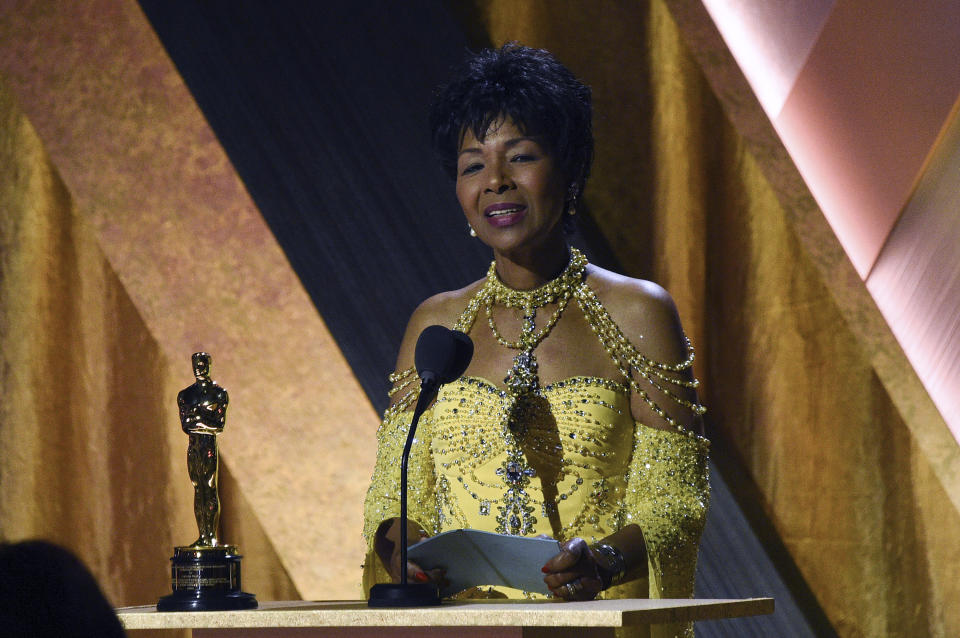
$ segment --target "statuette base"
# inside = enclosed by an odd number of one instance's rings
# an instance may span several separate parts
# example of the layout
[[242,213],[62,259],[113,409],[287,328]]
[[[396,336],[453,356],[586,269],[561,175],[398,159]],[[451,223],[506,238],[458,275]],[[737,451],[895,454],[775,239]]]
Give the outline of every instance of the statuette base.
[[184,546],[176,547],[171,562],[171,580],[173,593],[160,599],[157,605],[157,611],[218,611],[252,609],[258,606],[255,595],[241,591],[241,558],[235,546],[224,545],[213,547]]

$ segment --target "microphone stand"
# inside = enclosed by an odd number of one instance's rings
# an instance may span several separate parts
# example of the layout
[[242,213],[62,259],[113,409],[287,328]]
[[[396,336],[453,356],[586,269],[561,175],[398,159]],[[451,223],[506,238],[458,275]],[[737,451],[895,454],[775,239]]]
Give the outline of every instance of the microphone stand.
[[401,564],[400,583],[378,584],[371,587],[368,607],[411,607],[440,605],[439,587],[434,583],[408,583],[407,564],[408,553],[407,478],[408,459],[415,436],[416,427],[422,414],[439,389],[440,383],[435,375],[427,373],[422,378],[420,395],[417,402],[401,458],[400,533],[401,555]]

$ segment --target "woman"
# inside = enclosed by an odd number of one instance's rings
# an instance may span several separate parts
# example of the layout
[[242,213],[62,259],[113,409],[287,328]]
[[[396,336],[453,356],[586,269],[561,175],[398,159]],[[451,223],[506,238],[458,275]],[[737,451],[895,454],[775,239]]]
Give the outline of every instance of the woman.
[[[366,503],[365,532],[372,552],[366,563],[365,586],[399,576],[398,471],[396,464],[417,395],[413,359],[416,338],[427,325],[440,324],[469,333],[476,352],[463,378],[445,386],[421,421],[410,461],[410,539],[466,527],[509,534],[547,535],[563,541],[563,550],[543,567],[544,579],[555,596],[576,601],[602,597],[691,597],[696,555],[708,503],[707,452],[691,368],[693,355],[669,295],[656,284],[621,276],[591,265],[567,243],[567,233],[591,165],[592,149],[590,90],[546,52],[511,44],[475,55],[439,94],[431,115],[435,146],[456,181],[456,192],[471,234],[491,248],[494,260],[486,277],[462,289],[437,295],[422,303],[410,319],[392,378],[392,401],[380,429],[378,461]],[[422,582],[442,579],[442,571],[424,572],[411,562],[408,576]]]

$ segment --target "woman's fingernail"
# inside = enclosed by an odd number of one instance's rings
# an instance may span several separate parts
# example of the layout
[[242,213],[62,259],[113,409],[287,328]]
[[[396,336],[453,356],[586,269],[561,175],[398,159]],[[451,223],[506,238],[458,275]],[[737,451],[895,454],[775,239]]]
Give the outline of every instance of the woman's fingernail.
[[414,578],[418,581],[422,583],[428,582],[429,580],[429,576],[425,573],[421,571],[422,572],[417,572],[414,576]]
[[546,565],[542,567],[541,570],[544,573],[549,573],[549,569]]

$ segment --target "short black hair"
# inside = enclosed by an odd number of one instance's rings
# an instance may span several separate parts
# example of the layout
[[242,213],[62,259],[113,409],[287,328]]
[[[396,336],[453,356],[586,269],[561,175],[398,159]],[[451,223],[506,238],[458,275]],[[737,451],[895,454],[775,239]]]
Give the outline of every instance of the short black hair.
[[498,49],[485,49],[467,58],[456,70],[451,81],[438,89],[430,112],[430,125],[433,145],[445,170],[455,179],[458,152],[464,136],[469,129],[481,142],[492,123],[503,117],[509,117],[525,135],[539,138],[557,161],[568,184],[574,187],[574,199],[582,192],[592,162],[593,148],[591,90],[546,50],[527,47],[511,42]]

